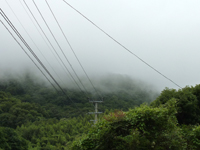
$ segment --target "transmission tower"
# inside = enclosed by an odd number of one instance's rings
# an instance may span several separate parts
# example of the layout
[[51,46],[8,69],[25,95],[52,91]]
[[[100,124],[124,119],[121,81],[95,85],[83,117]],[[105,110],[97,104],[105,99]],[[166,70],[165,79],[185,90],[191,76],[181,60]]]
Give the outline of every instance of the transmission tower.
[[95,118],[96,119],[92,120],[89,121],[93,121],[95,125],[98,121],[98,114],[101,114],[103,112],[98,112],[98,103],[102,103],[104,101],[98,101],[90,100],[89,98],[89,101],[91,104],[92,102],[95,108],[95,112],[89,112],[89,114],[95,114]]

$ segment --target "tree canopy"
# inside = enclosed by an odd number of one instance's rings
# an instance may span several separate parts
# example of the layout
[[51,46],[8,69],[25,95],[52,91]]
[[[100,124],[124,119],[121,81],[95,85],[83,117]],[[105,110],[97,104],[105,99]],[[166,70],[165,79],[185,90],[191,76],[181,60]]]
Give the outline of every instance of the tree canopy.
[[[86,114],[89,112],[94,111],[94,106],[88,102],[88,99],[82,92],[75,89],[70,89],[66,88],[64,89],[73,102],[70,101],[67,96],[62,94],[61,92],[57,92],[42,81],[36,79],[29,74],[27,74],[21,78],[11,77],[1,80],[0,78],[0,118],[1,136],[2,134],[1,143],[2,147],[0,149],[22,149],[37,150],[39,149],[44,150],[66,150],[70,148],[73,141],[87,134],[93,123],[89,120],[93,120],[94,116]],[[105,80],[104,84],[109,86],[108,88],[113,89],[108,92],[105,89],[103,94],[104,98],[104,103],[99,106],[99,110],[107,113],[117,109],[127,110],[131,107],[135,107],[144,102],[150,102],[157,93],[151,92],[138,88],[137,84],[132,84],[129,79],[127,83],[120,82],[120,87],[113,87],[116,85],[111,82],[109,84],[109,80]],[[13,148],[13,142],[9,142],[9,138],[16,143],[17,148]],[[89,97],[97,98],[92,92],[87,95]],[[11,137],[7,138],[10,133],[14,135]],[[132,91],[135,94],[131,94]],[[78,106],[79,112],[77,109]]]
[[186,87],[182,89],[177,90],[173,89],[169,89],[167,88],[162,91],[160,95],[156,100],[151,103],[151,106],[156,107],[157,107],[162,104],[164,104],[171,99],[174,98],[177,100],[177,110],[178,112],[176,116],[180,124],[187,124],[187,125],[191,124],[195,125],[194,124],[200,123],[200,99],[199,95],[200,91],[200,85],[196,85],[195,87]]

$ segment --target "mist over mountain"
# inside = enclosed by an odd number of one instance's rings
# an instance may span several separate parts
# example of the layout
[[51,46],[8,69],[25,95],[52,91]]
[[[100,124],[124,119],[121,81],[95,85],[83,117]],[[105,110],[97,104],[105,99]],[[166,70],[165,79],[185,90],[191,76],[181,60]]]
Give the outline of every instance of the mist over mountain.
[[113,110],[118,109],[126,111],[131,108],[138,106],[143,103],[150,103],[158,97],[159,93],[154,87],[149,84],[144,82],[130,77],[126,75],[112,74],[108,74],[103,76],[99,76],[91,77],[91,80],[96,90],[93,88],[85,78],[80,78],[87,91],[82,91],[74,86],[72,82],[68,82],[61,84],[62,90],[60,89],[54,84],[57,90],[55,90],[51,84],[44,79],[41,75],[37,74],[30,70],[24,70],[22,73],[10,72],[1,73],[0,80],[0,92],[4,92],[20,100],[24,103],[28,103],[35,104],[39,105],[45,108],[49,112],[52,117],[59,119],[63,118],[76,117],[80,115],[86,114],[94,111],[94,106],[88,100],[94,100],[103,101],[103,103],[99,105],[99,111],[104,112],[108,110]]
[[[111,1],[109,6],[107,1],[91,2],[70,1],[71,4],[120,43],[129,49],[133,53],[141,59],[139,59],[124,49],[116,43],[81,16],[71,9],[62,1],[48,1],[56,17],[81,63],[84,67],[89,76],[104,75],[108,73],[120,74],[124,74],[129,76],[149,83],[153,85],[160,91],[166,87],[179,89],[174,83],[162,76],[157,72],[141,61],[142,60],[182,87],[189,85],[194,85],[199,82],[199,59],[198,54],[200,45],[199,40],[200,33],[199,26],[200,22],[199,17],[199,8],[200,2],[196,0],[194,2],[170,1],[171,2],[159,1],[151,2],[146,0],[144,1],[135,1],[129,0],[124,3],[123,1]],[[63,74],[64,70],[55,57],[55,53],[49,45],[42,37],[35,26],[36,22],[28,16],[26,7],[22,7],[26,5],[17,0],[14,4],[11,0],[1,2],[2,9],[35,53],[49,70],[52,72],[51,68],[45,60],[45,57],[58,74],[64,76],[66,81],[67,75]],[[0,41],[4,41],[0,44],[1,57],[0,55],[0,69],[14,70],[18,71],[22,66],[36,70],[33,64],[5,28],[1,24],[0,28],[1,32]],[[36,3],[68,59],[78,74],[82,77],[83,73],[73,53],[70,49],[64,38],[45,1],[35,0]],[[55,42],[53,38],[35,7],[32,1],[26,1],[47,36],[59,55],[67,66],[69,66],[58,46]],[[16,18],[17,16],[28,33],[26,33]],[[3,18],[2,21],[8,26]]]
[[[200,63],[199,55],[200,41],[200,21],[199,17],[200,11],[200,0],[187,1],[173,0],[166,1],[162,0],[149,1],[129,0],[125,1],[119,0],[83,1],[75,0],[71,1],[45,0],[22,1],[0,0],[0,126],[0,149],[27,150],[45,149],[52,150],[68,150],[70,146],[76,139],[79,144],[87,145],[89,149],[129,149],[163,149],[168,149],[183,150],[189,144],[188,149],[200,149],[200,126],[190,127],[180,126],[176,120],[176,115],[179,123],[194,124],[199,123],[200,113],[200,87],[199,83]],[[100,121],[99,128],[95,125],[91,132],[91,126],[94,116],[87,112],[94,112],[94,103],[90,100],[103,100],[98,106],[98,111],[103,112],[99,118],[109,114],[106,125]],[[130,116],[123,118],[124,114],[130,114]],[[92,134],[86,138],[88,132]],[[80,137],[86,139],[81,142]],[[107,148],[101,148],[107,144]],[[44,72],[42,76],[40,69]],[[152,101],[153,105],[149,106]],[[93,132],[96,127],[97,131]]]
[[[82,83],[87,91],[93,95],[97,94],[95,90],[96,89],[98,92],[104,95],[106,94],[113,93],[122,92],[127,94],[133,97],[136,93],[144,91],[149,94],[150,99],[154,100],[159,93],[159,89],[158,91],[154,86],[139,79],[134,79],[127,75],[117,74],[109,74],[93,76],[90,79],[95,88],[94,90],[94,88],[86,77],[82,77],[80,78]],[[0,78],[0,82],[8,82],[11,80],[15,80],[22,84],[23,86],[29,79],[34,84],[38,84],[42,86],[45,86],[49,88],[52,88],[52,86],[43,76],[36,72],[26,69],[26,70],[15,72],[9,71],[1,72]],[[62,81],[65,81],[65,83],[59,82],[59,79],[58,82],[62,88],[70,90],[81,91],[77,88],[76,84],[67,78],[63,76]],[[55,83],[54,84],[56,87]]]

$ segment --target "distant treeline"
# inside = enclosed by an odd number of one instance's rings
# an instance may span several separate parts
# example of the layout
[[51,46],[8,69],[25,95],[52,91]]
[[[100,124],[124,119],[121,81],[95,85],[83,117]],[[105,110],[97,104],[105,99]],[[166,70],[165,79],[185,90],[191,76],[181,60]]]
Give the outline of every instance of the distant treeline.
[[[0,79],[0,144],[0,149],[10,150],[43,149],[45,150],[50,149],[54,150],[68,149],[73,141],[81,136],[83,136],[88,132],[92,125],[90,121],[95,116],[88,115],[88,112],[94,111],[94,106],[88,102],[88,97],[98,99],[97,95],[94,95],[92,92],[85,95],[80,91],[64,87],[67,96],[61,92],[57,92],[50,86],[40,79],[37,78],[29,73],[28,73],[20,77],[9,77]],[[150,90],[142,89],[138,83],[130,83],[134,81],[126,80],[120,81],[119,77],[115,82],[105,79],[99,90],[104,98],[104,103],[99,106],[99,110],[104,112],[106,114],[115,110],[115,109],[127,111],[129,108],[133,108],[145,102],[149,103],[157,97],[157,93]],[[102,90],[103,86],[108,89]],[[68,97],[72,99],[70,101]]]

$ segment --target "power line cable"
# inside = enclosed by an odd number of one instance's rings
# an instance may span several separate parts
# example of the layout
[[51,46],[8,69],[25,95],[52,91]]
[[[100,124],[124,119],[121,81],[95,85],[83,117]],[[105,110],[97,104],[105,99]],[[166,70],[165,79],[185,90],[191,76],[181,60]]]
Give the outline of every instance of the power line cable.
[[[21,35],[17,30],[9,19],[3,11],[4,10],[0,9],[1,12],[0,13],[5,20],[8,24],[13,30],[24,44],[29,50],[31,53],[45,70],[53,80],[62,92],[63,94],[67,96],[67,97],[75,106],[80,113],[81,114],[82,112],[73,101],[62,88],[53,77],[46,68],[35,54],[33,51],[26,42]],[[59,92],[58,89],[57,92]],[[55,87],[53,84],[52,85]]]
[[57,89],[47,77],[39,67],[30,56],[21,45],[10,31],[2,21],[1,19],[0,21],[3,25],[13,38],[18,44],[29,58],[30,60],[31,58],[31,60],[34,64],[40,71],[47,80],[58,93],[58,90]]
[[51,65],[42,52],[33,40],[30,35],[25,28],[15,13],[7,1],[8,0],[5,0],[7,4],[13,13],[14,15],[17,19],[20,24],[25,31],[26,33],[34,44],[43,57],[46,61],[57,76],[60,80],[63,84],[64,83],[55,70]]
[[102,98],[101,94],[99,93],[90,79],[84,68],[75,52],[66,36],[57,19],[50,6],[48,2],[46,1],[48,0],[45,0],[48,7],[52,14],[54,18],[62,33],[64,37],[70,48],[77,60],[82,69],[90,83],[97,94]]
[[23,38],[16,28],[14,26],[12,23],[3,11],[4,10],[0,9],[1,10],[1,14],[4,19],[13,30],[20,39],[28,49],[35,58],[40,64],[43,68],[49,75],[54,81],[57,85],[60,89],[59,83],[58,85],[56,81],[50,73],[43,64],[37,56],[30,47],[27,43]]
[[[37,20],[34,15],[25,1],[26,0],[23,0],[26,6],[34,19],[42,32],[51,46],[58,57],[59,59],[60,60],[67,71],[69,73],[70,73],[67,67],[64,63],[62,59],[61,58],[52,44],[43,30]],[[81,91],[84,93],[80,87],[75,80],[76,79],[73,79],[73,76],[71,76],[75,83],[80,90]]]
[[35,58],[40,64],[43,68],[49,75],[59,88],[63,93],[64,94],[66,95],[69,100],[73,103],[74,103],[77,108],[78,109],[79,109],[76,105],[71,99],[65,92],[62,88],[50,73],[39,59],[33,51],[26,42],[21,35],[17,30],[9,19],[3,11],[4,10],[0,9],[1,12],[0,13],[5,20],[8,24],[13,30],[20,39],[28,49]]
[[[31,53],[45,70],[47,72],[49,71],[47,70],[46,69],[44,65],[43,67],[43,63],[42,65],[40,60],[38,60],[39,58],[37,57],[29,46],[18,31],[14,26],[7,16],[6,15],[0,7],[0,13],[1,15],[8,24],[20,39],[23,44],[28,48]],[[40,68],[34,61],[21,45],[10,31],[2,21],[0,19],[0,21],[11,35],[14,39],[16,41],[26,54],[36,66],[41,72],[50,83],[57,92],[59,93],[59,91],[57,89],[47,77]],[[56,79],[55,81],[53,77],[53,79],[54,81],[63,93],[63,94],[67,96],[67,97],[75,106],[80,114],[82,114],[82,112],[73,101],[61,87],[56,81]],[[52,77],[51,74],[50,76]]]
[[[69,65],[73,71],[75,75],[79,81],[86,92],[88,93],[87,90],[78,76],[72,65],[67,57],[64,52],[57,40],[50,28],[43,16],[37,5],[34,0],[32,0],[39,13],[46,25],[51,34],[59,48],[67,61]],[[70,72],[69,71],[70,76],[75,80]]]
[[64,0],[63,0],[66,4],[74,10],[84,18],[92,24],[102,32],[115,42],[131,54],[133,55],[141,61],[146,65],[162,76],[174,84],[180,88],[182,88],[182,87],[172,80],[163,74],[152,66],[145,61],[130,50],[124,46],[124,45],[119,42],[105,31],[101,28],[88,18],[79,11],[76,9],[74,7]]
[[[18,0],[20,1],[20,3],[25,11],[27,15],[33,24],[40,35],[47,46],[50,50],[51,52],[54,56],[62,68],[68,76],[69,76],[64,67],[58,59],[59,59],[58,55],[57,58],[55,54],[54,55],[55,50],[53,53],[52,49],[46,41],[42,35],[38,28],[35,24],[33,20],[25,8],[21,1],[22,0]],[[72,82],[71,78],[72,77],[69,78]]]

